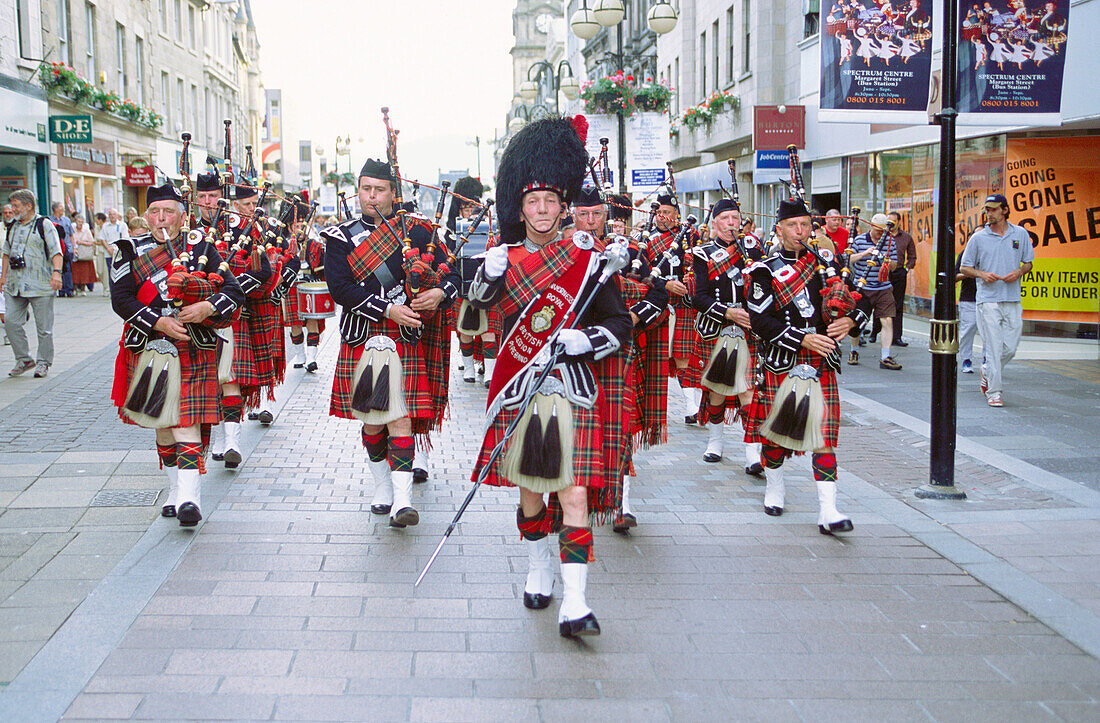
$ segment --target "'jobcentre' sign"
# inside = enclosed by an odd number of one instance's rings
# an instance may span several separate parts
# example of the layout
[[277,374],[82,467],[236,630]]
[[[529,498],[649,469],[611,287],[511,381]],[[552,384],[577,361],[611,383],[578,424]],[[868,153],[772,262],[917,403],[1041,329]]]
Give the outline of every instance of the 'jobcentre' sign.
[[50,141],[56,143],[92,143],[92,119],[90,115],[76,115],[72,116],[49,116],[49,129]]

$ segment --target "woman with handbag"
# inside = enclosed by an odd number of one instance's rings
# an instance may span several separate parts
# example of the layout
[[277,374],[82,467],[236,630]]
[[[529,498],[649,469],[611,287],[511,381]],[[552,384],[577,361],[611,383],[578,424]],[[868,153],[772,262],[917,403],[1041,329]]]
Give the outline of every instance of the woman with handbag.
[[94,284],[99,280],[95,267],[95,251],[96,243],[91,229],[85,222],[82,214],[74,214],[74,244],[76,252],[76,259],[72,266],[73,284],[82,296],[86,296],[89,292],[94,291]]

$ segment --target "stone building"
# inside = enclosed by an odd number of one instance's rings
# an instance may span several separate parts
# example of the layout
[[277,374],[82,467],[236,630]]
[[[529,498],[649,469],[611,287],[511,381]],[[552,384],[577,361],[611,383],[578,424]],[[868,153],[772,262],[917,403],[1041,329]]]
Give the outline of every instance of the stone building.
[[42,53],[41,9],[39,0],[6,0],[0,3],[0,202],[5,203],[11,191],[26,188],[34,191],[40,200],[40,210],[46,210],[48,199],[48,179],[47,104],[45,91],[34,79]]

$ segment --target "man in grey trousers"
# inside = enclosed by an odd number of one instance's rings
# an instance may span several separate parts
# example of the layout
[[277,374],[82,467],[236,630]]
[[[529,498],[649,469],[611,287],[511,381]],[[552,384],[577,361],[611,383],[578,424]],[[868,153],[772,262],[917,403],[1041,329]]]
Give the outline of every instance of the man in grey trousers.
[[[2,269],[0,273],[0,287],[5,295],[6,311],[4,326],[17,362],[8,375],[17,377],[34,367],[36,378],[45,377],[54,357],[53,329],[54,321],[54,299],[62,284],[63,249],[52,221],[36,214],[36,199],[34,193],[26,189],[14,191],[9,198],[15,217],[2,241]],[[31,357],[24,326],[28,320],[28,309],[33,311],[38,335],[37,360]]]

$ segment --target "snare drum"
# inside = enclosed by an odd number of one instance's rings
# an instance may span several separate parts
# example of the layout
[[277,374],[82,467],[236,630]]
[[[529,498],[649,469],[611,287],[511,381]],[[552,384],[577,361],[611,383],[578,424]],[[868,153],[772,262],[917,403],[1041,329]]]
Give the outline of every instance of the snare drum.
[[299,299],[300,317],[304,319],[323,319],[336,316],[335,307],[326,282],[306,282],[297,284]]

